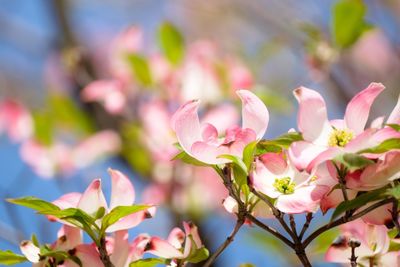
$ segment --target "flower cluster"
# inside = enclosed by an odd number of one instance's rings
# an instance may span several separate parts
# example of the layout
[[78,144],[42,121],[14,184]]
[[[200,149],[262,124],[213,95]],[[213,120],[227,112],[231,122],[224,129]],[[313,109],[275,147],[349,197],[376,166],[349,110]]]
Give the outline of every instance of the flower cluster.
[[[354,96],[347,106],[344,119],[329,120],[325,102],[319,92],[303,87],[294,90],[294,94],[299,104],[298,121],[299,132],[291,130],[286,134],[273,140],[261,140],[268,126],[268,110],[257,96],[249,91],[242,90],[236,91],[242,101],[242,126],[232,126],[226,130],[226,134],[219,131],[210,123],[200,123],[198,115],[199,101],[189,101],[176,112],[172,120],[173,126],[182,149],[186,155],[186,162],[192,163],[198,161],[213,167],[220,175],[229,192],[229,196],[224,202],[225,208],[238,217],[238,222],[245,220],[260,225],[257,216],[276,217],[293,240],[280,236],[290,247],[292,244],[298,255],[302,254],[300,247],[305,248],[320,232],[303,239],[305,233],[297,234],[293,214],[307,214],[308,225],[313,214],[320,210],[325,214],[329,209],[334,209],[331,220],[332,226],[326,226],[322,231],[349,221],[355,221],[343,226],[343,237],[331,246],[326,257],[327,261],[348,262],[352,255],[349,240],[354,239],[361,243],[360,248],[354,248],[353,253],[358,256],[360,264],[368,260],[380,266],[396,266],[400,264],[398,251],[389,250],[390,242],[399,242],[389,236],[389,229],[395,227],[396,232],[400,230],[398,219],[398,182],[400,178],[400,100],[386,120],[382,116],[376,119],[367,127],[370,109],[376,97],[385,89],[381,83],[371,83],[368,87]],[[292,220],[290,229],[283,217],[286,213]],[[309,265],[307,257],[299,256],[305,266]],[[259,212],[260,203],[263,203],[264,212]]]

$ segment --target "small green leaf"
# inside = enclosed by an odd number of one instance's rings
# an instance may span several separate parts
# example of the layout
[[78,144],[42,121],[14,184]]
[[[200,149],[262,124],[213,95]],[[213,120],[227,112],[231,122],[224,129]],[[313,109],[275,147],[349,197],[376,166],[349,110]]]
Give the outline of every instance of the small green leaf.
[[45,211],[45,210],[50,212],[52,211],[56,212],[60,211],[60,208],[52,203],[43,200],[32,196],[28,196],[28,197],[17,198],[13,199],[7,199],[8,202],[30,208],[39,212],[41,211]]
[[209,257],[209,251],[204,247],[200,247],[202,248],[197,249],[194,253],[190,255],[190,257],[185,260],[188,262],[193,263],[197,263],[201,262],[205,260]]
[[400,132],[400,125],[398,124],[385,124],[388,126],[399,132]]
[[354,170],[363,168],[369,165],[374,163],[375,162],[363,156],[353,153],[346,153],[338,156],[334,159],[335,161],[340,163],[350,170]]
[[387,195],[393,196],[395,198],[399,200],[400,198],[400,185],[397,186],[393,188],[389,188],[387,191]]
[[356,152],[359,154],[367,153],[380,154],[386,152],[390,150],[396,149],[400,149],[400,138],[392,138],[384,141],[380,144],[372,148],[367,149]]
[[152,206],[146,205],[134,205],[130,206],[118,206],[113,209],[106,215],[104,217],[102,221],[102,230],[104,231],[110,226],[115,223],[122,218],[134,213],[145,210],[151,207]]
[[334,228],[325,232],[320,235],[312,242],[312,246],[311,251],[318,254],[325,254],[329,247],[340,234],[340,232],[338,228]]
[[105,211],[106,211],[105,207],[100,207],[97,211],[94,217],[95,219],[99,219],[103,217],[105,215]]
[[32,234],[31,238],[32,242],[36,247],[40,247],[40,243],[39,243],[37,238],[35,234]]
[[222,154],[224,155],[219,155],[218,158],[224,158],[232,161],[233,164],[238,166],[247,176],[248,172],[248,171],[246,166],[242,159],[236,156],[227,154]]
[[365,20],[365,15],[367,11],[367,8],[363,1],[359,0],[339,0],[333,7],[332,35],[335,42],[340,48],[345,48],[350,46],[357,41],[363,32],[371,27]]
[[247,184],[247,180],[248,172],[247,168],[245,164],[242,160],[242,159],[236,156],[232,155],[221,155],[217,157],[220,158],[225,158],[231,160],[233,164],[232,166],[235,180],[236,182],[239,186],[240,187],[245,184]]
[[388,235],[390,239],[392,239],[396,238],[398,234],[399,234],[397,229],[396,228],[392,228],[394,229],[390,229],[388,232]]
[[0,250],[0,264],[5,265],[13,265],[27,261],[26,257],[25,257],[22,255],[16,254],[9,250],[5,251]]
[[179,153],[171,160],[178,160],[178,159],[188,164],[194,165],[197,166],[209,166],[211,165],[202,162],[192,157],[184,151],[183,151]]
[[176,28],[175,26],[168,22],[164,22],[160,27],[158,33],[158,38],[159,44],[163,52],[166,57],[171,63],[175,65],[179,64],[182,60],[184,55],[184,40],[180,32]]
[[247,168],[247,170],[249,170],[254,159],[254,154],[255,156],[256,149],[258,142],[259,141],[253,141],[246,146],[243,151],[243,161],[245,164]]
[[291,133],[287,133],[280,136],[275,139],[269,140],[263,140],[259,142],[259,146],[260,148],[267,147],[280,147],[285,149],[289,148],[289,147],[293,142],[300,141],[304,140],[301,134],[302,133],[294,132],[289,132]]
[[166,260],[157,258],[149,258],[145,259],[141,259],[130,263],[129,267],[153,267],[161,264],[165,264],[166,262]]
[[69,209],[59,210],[43,210],[39,211],[40,214],[47,215],[51,215],[61,220],[63,220],[72,224],[82,229],[88,233],[89,234],[90,234],[92,227],[97,227],[95,223],[95,219],[91,216],[82,210],[75,208],[67,208]]
[[32,113],[34,114],[32,115],[34,124],[34,132],[35,140],[44,145],[49,145],[52,143],[53,139],[53,118],[49,112],[39,112],[37,111]]
[[357,209],[365,205],[370,202],[376,201],[382,198],[387,189],[385,188],[381,188],[376,190],[370,191],[359,196],[354,199],[340,203],[335,210],[332,215],[331,220],[332,221],[338,217],[345,212],[350,210]]
[[136,54],[130,54],[126,57],[131,66],[133,72],[138,81],[144,86],[150,86],[152,83],[152,78],[150,68],[148,64],[148,63],[144,57]]

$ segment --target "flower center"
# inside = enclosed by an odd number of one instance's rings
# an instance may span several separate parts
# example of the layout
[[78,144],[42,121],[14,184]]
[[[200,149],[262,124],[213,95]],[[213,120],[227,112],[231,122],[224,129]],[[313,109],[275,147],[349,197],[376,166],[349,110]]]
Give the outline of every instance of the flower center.
[[274,183],[273,185],[276,189],[278,191],[284,194],[290,194],[294,193],[294,190],[296,185],[293,181],[292,183],[290,177],[285,177],[283,178],[276,178]]
[[330,136],[328,141],[328,145],[332,147],[336,146],[343,147],[350,141],[353,139],[354,135],[354,134],[352,131],[348,130],[344,130],[334,129]]

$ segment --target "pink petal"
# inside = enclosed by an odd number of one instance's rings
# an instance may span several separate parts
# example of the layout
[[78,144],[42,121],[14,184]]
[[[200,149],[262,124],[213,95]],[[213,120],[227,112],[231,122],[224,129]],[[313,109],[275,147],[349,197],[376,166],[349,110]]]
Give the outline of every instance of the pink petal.
[[251,92],[247,90],[237,90],[236,92],[241,99],[242,103],[242,128],[244,129],[248,128],[253,130],[256,133],[257,139],[261,139],[264,135],[268,126],[269,120],[269,114],[268,110],[264,104],[256,95]]
[[100,179],[96,179],[91,183],[83,194],[79,202],[77,207],[82,210],[91,215],[95,214],[101,206],[107,209],[107,204],[102,191],[101,186],[101,181]]
[[145,249],[150,241],[150,237],[146,234],[140,234],[139,236],[134,239],[130,248],[130,256],[129,254],[130,261],[134,261],[142,258],[145,251]]
[[223,200],[223,205],[226,211],[228,211],[230,213],[237,213],[238,211],[238,205],[235,199],[229,196]]
[[[392,221],[392,217],[391,212],[393,205],[391,204],[387,204],[375,209],[372,211],[361,217],[364,222],[367,223],[377,225],[391,225]],[[368,203],[368,204],[363,207],[363,208],[367,208],[375,203]]]
[[369,115],[370,109],[375,99],[385,88],[382,84],[378,83],[371,83],[367,88],[360,92],[351,100],[347,106],[344,119],[348,128],[353,130],[357,134],[361,133],[364,129]]
[[[329,209],[337,207],[338,205],[344,201],[343,193],[340,189],[336,189],[331,192],[323,197],[320,202],[320,208],[324,215]],[[357,191],[353,190],[346,190],[348,195],[349,199],[353,199],[357,194]]]
[[183,258],[183,254],[177,249],[169,243],[166,241],[157,237],[152,237],[147,247],[146,252],[150,253],[159,257],[169,259],[179,258]]
[[129,178],[119,171],[109,168],[108,171],[111,176],[112,188],[110,206],[110,210],[118,206],[128,206],[133,204],[135,199],[135,191],[133,185],[129,179]]
[[184,243],[185,239],[185,234],[180,228],[176,227],[170,232],[170,233],[167,239],[168,242],[178,249],[182,248],[182,244]]
[[304,87],[300,87],[293,91],[295,96],[299,103],[298,122],[298,129],[302,132],[304,140],[309,141],[315,143],[323,135],[325,135],[325,131],[331,127],[328,120],[327,113],[326,105],[324,100],[321,95],[317,92],[313,90]]
[[351,250],[347,243],[348,243],[348,239],[344,237],[340,236],[342,237],[337,238],[334,242],[328,249],[325,255],[324,260],[328,262],[330,262],[349,263],[349,258],[351,255]]
[[62,250],[66,251],[72,249],[78,245],[82,243],[82,232],[79,228],[66,225],[63,225],[60,229],[57,234],[58,239],[57,240],[55,247],[58,250]]
[[216,158],[219,156],[225,154],[231,154],[230,151],[229,147],[225,146],[218,146],[213,145],[203,142],[195,142],[192,147],[191,153],[193,157],[205,163],[210,164],[221,164],[229,162],[229,160],[222,158]]
[[345,148],[346,152],[351,153],[356,153],[362,150],[373,147],[379,144],[376,135],[376,129],[367,129],[358,135],[345,146]]
[[110,233],[122,230],[130,229],[137,226],[138,225],[146,219],[152,218],[154,216],[153,215],[149,210],[152,210],[150,209],[148,210],[142,211],[137,212],[124,217],[109,227],[107,228],[106,233]]
[[190,234],[193,239],[197,248],[199,248],[203,245],[199,235],[197,226],[191,222],[186,222],[184,221],[183,223],[185,231],[187,237],[187,239]]
[[215,126],[217,130],[217,132],[222,133],[223,133],[229,128],[233,125],[237,125],[240,118],[237,110],[236,107],[231,104],[221,104],[207,112],[203,118],[201,123],[208,123]]
[[58,199],[52,202],[52,203],[56,205],[62,209],[70,208],[74,208],[77,207],[79,201],[82,195],[81,193],[73,192],[69,193],[68,193],[62,196]]
[[379,188],[384,186],[391,182],[392,180],[397,179],[400,174],[400,152],[390,152],[385,155],[385,159],[374,164],[367,166],[362,173],[358,184],[356,183],[348,185],[360,191],[367,190],[371,190]]
[[202,137],[203,141],[213,143],[217,143],[218,141],[218,132],[216,128],[212,125],[207,123],[203,123],[201,127],[202,127],[201,132],[202,130]]
[[273,173],[269,172],[269,171],[260,160],[256,160],[255,166],[255,170],[251,173],[250,177],[254,188],[258,191],[263,193],[272,198],[276,198],[282,194],[276,190],[273,185],[274,181],[275,181],[276,175]]
[[192,145],[196,142],[202,140],[201,133],[201,129],[199,120],[197,112],[199,103],[198,101],[189,101],[181,107],[176,111],[172,118],[172,127],[176,133],[178,141],[186,153],[192,156]]
[[129,265],[129,254],[130,250],[128,236],[128,231],[126,230],[122,230],[124,231],[119,231],[115,232],[114,237],[114,244],[112,252],[110,258],[115,267],[123,267],[127,266],[128,263]]
[[33,131],[33,121],[31,116],[29,112],[22,104],[10,99],[0,101],[0,134],[2,131],[6,131],[10,139],[14,142],[20,142],[27,139],[32,135]]
[[400,124],[400,95],[397,102],[397,103],[395,107],[389,116],[387,120],[387,123],[390,124]]
[[382,128],[384,124],[384,121],[385,117],[383,116],[382,116],[375,118],[371,123],[370,128],[380,129]]
[[81,261],[82,262],[82,266],[103,266],[103,264],[100,259],[100,256],[95,246],[86,244],[82,244],[75,247],[75,253],[74,255],[78,257]]
[[307,168],[308,165],[320,154],[326,150],[326,147],[317,145],[314,144],[306,141],[299,141],[291,144],[289,148],[288,153],[290,160],[295,166],[297,169],[301,171]]
[[265,153],[259,157],[260,160],[269,171],[270,172],[277,175],[281,175],[287,170],[288,166],[288,165],[282,154],[278,153]]
[[20,245],[20,249],[22,253],[30,262],[34,263],[38,263],[40,259],[40,255],[39,257],[40,252],[40,248],[34,245],[32,241],[22,241]]
[[342,148],[336,147],[331,147],[321,153],[310,162],[306,169],[308,171],[307,172],[311,173],[313,169],[319,165],[320,164],[332,159],[341,154],[345,152],[344,151]]
[[284,195],[280,195],[277,200],[276,205],[277,208],[284,213],[295,214],[306,212],[315,212],[318,208],[319,202],[322,198],[328,191],[330,187],[324,186],[303,186],[305,187],[296,188],[293,194]]

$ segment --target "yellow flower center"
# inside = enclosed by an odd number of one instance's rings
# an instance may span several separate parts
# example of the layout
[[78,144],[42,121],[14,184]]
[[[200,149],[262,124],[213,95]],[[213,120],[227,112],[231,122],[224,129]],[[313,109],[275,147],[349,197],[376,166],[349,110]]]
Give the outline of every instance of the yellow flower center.
[[328,144],[328,145],[332,147],[336,146],[343,147],[349,142],[353,139],[354,135],[355,134],[351,131],[346,129],[346,130],[333,129],[333,131],[329,137]]
[[276,189],[278,191],[284,194],[290,194],[294,193],[295,187],[296,185],[293,181],[292,183],[290,177],[285,177],[283,178],[276,178],[274,183],[273,185]]

